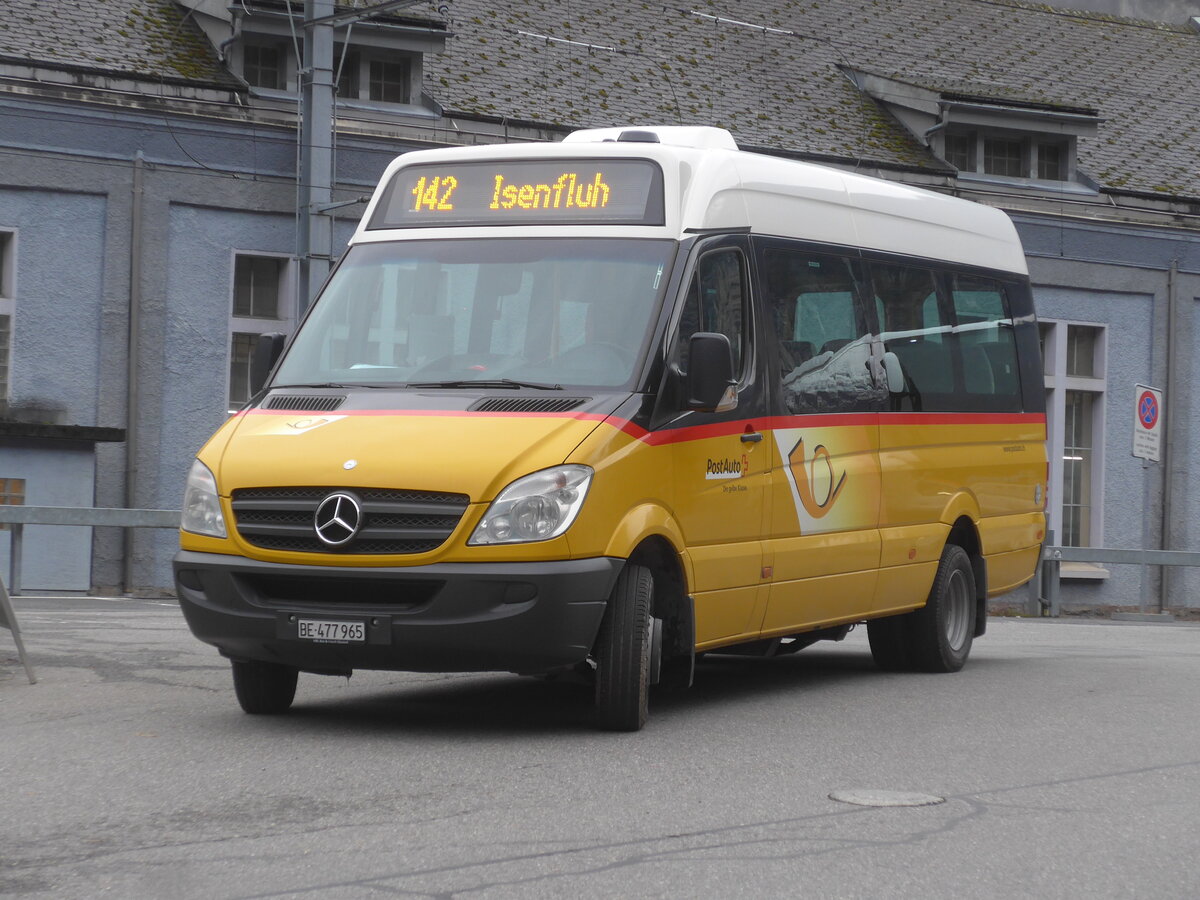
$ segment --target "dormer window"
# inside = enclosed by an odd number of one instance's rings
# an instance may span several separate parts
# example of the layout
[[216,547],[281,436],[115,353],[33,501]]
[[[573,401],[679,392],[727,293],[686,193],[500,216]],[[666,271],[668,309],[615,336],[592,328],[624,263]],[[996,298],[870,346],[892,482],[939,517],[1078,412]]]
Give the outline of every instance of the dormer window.
[[413,104],[419,102],[419,96],[414,95],[413,88],[420,83],[419,72],[420,61],[416,55],[403,53],[374,51],[370,48],[349,51],[342,58],[342,49],[339,45],[335,52],[335,66],[341,65],[337,86],[338,100],[377,103]]
[[907,82],[891,77],[846,67],[844,71],[861,90],[879,102],[937,157],[957,171],[960,180],[1001,180],[1013,186],[1093,191],[1096,185],[1076,168],[1076,145],[1079,138],[1093,137],[1101,120],[1094,109],[970,93],[954,93]]
[[992,133],[979,129],[947,128],[943,136],[942,157],[961,174],[975,174],[998,177],[1047,181],[1068,181],[1071,143],[1067,139],[1043,138],[1003,133]]
[[1053,180],[1058,181],[1067,180],[1067,169],[1066,165],[1067,151],[1066,142],[1041,141],[1036,144],[1036,155],[1037,178],[1044,180]]
[[[414,3],[391,2],[368,5],[336,2],[333,13],[306,20],[311,5],[283,0],[236,0],[230,4],[216,0],[177,0],[192,13],[223,61],[248,84],[250,102],[278,108],[318,81],[314,73],[306,72],[305,51],[307,35],[320,50],[321,66],[326,65],[331,42],[339,115],[376,119],[380,113],[431,116],[438,114],[433,102],[422,94],[424,56],[444,51],[448,34],[446,21],[439,15],[432,18],[406,9]],[[396,105],[410,108],[396,111]]]
[[247,41],[242,50],[242,76],[250,86],[274,90],[287,90],[287,49],[283,42]]

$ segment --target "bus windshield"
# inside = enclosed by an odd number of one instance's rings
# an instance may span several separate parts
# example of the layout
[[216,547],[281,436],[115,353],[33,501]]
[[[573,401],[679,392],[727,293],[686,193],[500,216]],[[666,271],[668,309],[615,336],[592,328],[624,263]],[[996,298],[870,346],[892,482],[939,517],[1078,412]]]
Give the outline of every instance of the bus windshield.
[[676,244],[667,240],[572,238],[492,238],[368,243],[353,246],[322,293],[278,369],[273,386],[351,383],[383,386],[470,387],[474,381],[555,388],[568,385],[620,388],[631,384],[648,337],[649,324],[664,294]]

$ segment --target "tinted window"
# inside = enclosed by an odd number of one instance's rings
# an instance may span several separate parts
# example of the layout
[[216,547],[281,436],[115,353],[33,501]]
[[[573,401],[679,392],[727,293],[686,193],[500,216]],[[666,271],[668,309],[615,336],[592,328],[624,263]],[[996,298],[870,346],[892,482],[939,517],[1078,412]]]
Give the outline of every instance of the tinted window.
[[952,295],[957,323],[956,331],[961,358],[966,408],[999,411],[1019,411],[1021,407],[1021,392],[1013,323],[1008,311],[1003,286],[994,280],[958,275],[952,278]]
[[956,376],[951,325],[939,304],[934,273],[926,269],[908,266],[876,263],[871,265],[871,274],[885,351],[899,363],[904,378],[905,392],[893,396],[893,408],[904,410],[944,411],[956,409],[955,386]]
[[1022,407],[1018,361],[1013,326],[1002,284],[992,279],[958,274],[948,276],[949,295],[939,299],[936,275],[930,270],[902,265],[876,264],[870,267],[886,352],[885,365],[898,363],[903,374],[905,391],[893,395],[892,409],[927,411],[1020,411]]
[[747,301],[745,260],[741,252],[734,249],[726,249],[708,253],[700,258],[689,284],[673,352],[673,360],[683,371],[687,371],[688,342],[692,335],[699,332],[719,333],[728,336],[734,357],[734,373],[741,373],[747,356],[745,326],[746,321],[745,306]]
[[884,396],[872,371],[870,330],[866,323],[855,264],[846,258],[797,250],[769,248],[762,255],[772,330],[779,364],[783,399],[790,413],[866,411],[879,408]]

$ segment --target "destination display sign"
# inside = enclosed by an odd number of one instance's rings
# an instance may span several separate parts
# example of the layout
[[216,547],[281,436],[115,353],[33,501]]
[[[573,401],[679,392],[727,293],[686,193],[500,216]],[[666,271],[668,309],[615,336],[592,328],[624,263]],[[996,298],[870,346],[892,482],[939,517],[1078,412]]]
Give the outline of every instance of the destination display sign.
[[368,229],[496,225],[571,224],[664,225],[663,177],[658,164],[646,159],[548,159],[411,165],[396,172],[373,216]]

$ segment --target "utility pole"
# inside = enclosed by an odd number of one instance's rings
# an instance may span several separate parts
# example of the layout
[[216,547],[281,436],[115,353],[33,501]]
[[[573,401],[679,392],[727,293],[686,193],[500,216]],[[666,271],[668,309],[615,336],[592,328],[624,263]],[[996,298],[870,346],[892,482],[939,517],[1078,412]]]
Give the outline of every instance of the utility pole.
[[301,103],[297,254],[299,262],[298,296],[300,313],[307,308],[329,273],[332,263],[332,210],[355,202],[332,203],[333,154],[335,127],[334,29],[417,3],[422,0],[387,0],[365,7],[335,12],[335,0],[305,0],[303,25],[304,47],[299,82]]
[[299,298],[301,312],[309,305],[328,273],[331,265],[332,221],[326,210],[332,199],[334,114],[333,53],[333,26],[334,0],[304,0],[304,37],[303,60],[299,79],[302,97],[301,110],[301,144],[298,201],[299,207]]

